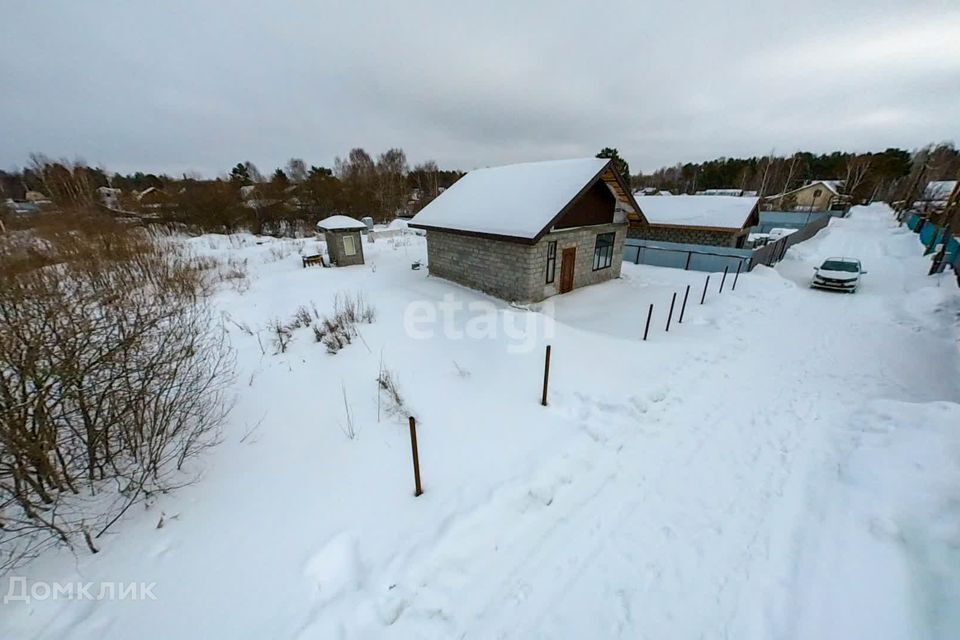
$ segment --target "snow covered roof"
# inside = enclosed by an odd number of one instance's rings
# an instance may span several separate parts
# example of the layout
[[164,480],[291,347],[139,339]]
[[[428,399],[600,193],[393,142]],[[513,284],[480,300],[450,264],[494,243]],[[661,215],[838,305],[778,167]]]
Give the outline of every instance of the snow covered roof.
[[769,196],[765,196],[765,199],[770,200],[793,194],[806,189],[816,186],[825,188],[837,196],[843,196],[841,192],[845,182],[841,180],[811,180],[802,186],[782,193],[774,194]]
[[702,192],[703,195],[716,196],[732,196],[739,197],[745,194],[742,189],[730,188],[716,188],[714,189],[707,189]]
[[742,229],[747,223],[758,202],[758,198],[727,196],[713,196],[681,195],[670,198],[644,198],[642,212],[651,225],[669,225],[732,229]]
[[599,178],[604,180],[623,207],[636,216],[641,214],[628,189],[614,171],[605,171],[610,165],[609,159],[583,158],[579,159],[525,163],[473,170],[461,178],[423,209],[411,220],[410,225],[417,228],[430,228],[534,241],[539,238],[573,201]]
[[930,201],[946,201],[957,187],[958,181],[954,180],[945,180],[941,181],[932,181],[928,183],[924,191],[923,199]]
[[329,231],[350,230],[362,230],[368,228],[364,223],[351,217],[343,215],[337,214],[328,217],[318,222],[316,226],[319,230]]

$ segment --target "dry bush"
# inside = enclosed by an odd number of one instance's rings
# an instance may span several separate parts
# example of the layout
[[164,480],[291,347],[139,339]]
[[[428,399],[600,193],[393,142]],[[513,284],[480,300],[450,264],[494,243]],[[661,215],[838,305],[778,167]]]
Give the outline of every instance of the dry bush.
[[273,319],[268,325],[268,330],[271,334],[273,343],[277,354],[286,352],[293,335],[290,326],[283,323],[278,319]]
[[190,480],[183,467],[192,457],[215,442],[227,408],[224,395],[232,379],[232,355],[206,304],[207,280],[178,246],[138,229],[127,229],[102,223],[92,228],[75,218],[74,228],[38,229],[28,237],[0,237],[0,570],[8,569],[53,544],[73,546],[82,540],[95,552],[95,541],[131,506]]
[[382,368],[378,377],[378,385],[380,390],[386,395],[388,404],[388,412],[405,417],[410,414],[400,393],[398,385],[398,379],[395,373],[386,368]]
[[220,282],[228,283],[237,293],[243,293],[250,289],[250,284],[247,258],[241,259],[234,257],[230,257],[220,265],[218,270]]

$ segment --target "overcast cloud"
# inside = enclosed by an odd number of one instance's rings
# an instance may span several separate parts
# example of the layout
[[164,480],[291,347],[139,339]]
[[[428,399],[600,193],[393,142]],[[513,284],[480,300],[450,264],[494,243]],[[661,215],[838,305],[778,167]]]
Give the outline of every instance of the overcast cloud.
[[603,146],[617,146],[635,170],[716,157],[807,150],[913,148],[932,141],[960,141],[960,1],[813,0],[806,2],[587,2],[495,0],[480,2],[187,2],[0,0],[0,168],[24,164],[31,152],[82,159],[114,171],[199,172],[213,176],[246,159],[268,171],[294,156],[326,166],[358,145],[374,154],[393,146],[403,147],[412,163],[434,158],[442,167],[464,169],[507,162],[592,155]]

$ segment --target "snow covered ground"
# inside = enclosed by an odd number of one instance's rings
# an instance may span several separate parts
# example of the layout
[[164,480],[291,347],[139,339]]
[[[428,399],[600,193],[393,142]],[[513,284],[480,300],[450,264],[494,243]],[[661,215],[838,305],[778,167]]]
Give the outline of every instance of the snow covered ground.
[[[339,269],[301,268],[297,251],[313,254],[317,243],[209,237],[190,240],[197,251],[247,261],[250,288],[224,286],[215,301],[238,354],[237,404],[200,481],[124,518],[97,555],[52,553],[16,573],[28,583],[153,582],[156,600],[38,600],[0,604],[0,638],[606,638],[960,638],[960,374],[957,334],[960,297],[953,282],[929,277],[914,234],[895,227],[885,206],[861,208],[790,251],[784,263],[741,276],[735,290],[718,294],[715,276],[705,306],[698,305],[704,274],[625,264],[622,279],[569,293],[533,310],[518,309],[415,270],[409,264],[426,256],[422,237],[388,238],[364,247],[368,265]],[[378,314],[353,343],[331,356],[306,328],[296,330],[288,352],[276,355],[265,327],[273,319],[289,320],[302,304],[330,314],[337,292],[363,292]],[[425,494],[415,499],[405,416],[378,408],[376,378],[382,356],[417,422]],[[860,257],[869,273],[855,296],[809,290],[813,267],[832,254]],[[670,295],[693,285],[683,324],[663,332]],[[549,407],[539,406],[544,344],[553,344]],[[639,341],[650,302],[656,305],[650,341]],[[345,394],[359,435],[346,437]]]

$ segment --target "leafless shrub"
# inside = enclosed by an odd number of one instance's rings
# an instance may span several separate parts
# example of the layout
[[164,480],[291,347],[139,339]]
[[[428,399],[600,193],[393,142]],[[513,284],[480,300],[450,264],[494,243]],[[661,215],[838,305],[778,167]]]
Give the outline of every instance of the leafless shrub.
[[315,329],[315,337],[325,345],[329,353],[334,354],[341,350],[346,345],[351,344],[354,338],[359,336],[356,325],[360,323],[371,323],[375,317],[375,309],[366,302],[361,292],[355,295],[345,293],[338,293],[334,302],[334,313],[332,317],[324,317],[319,322],[319,330]]
[[292,338],[292,331],[290,327],[282,322],[278,319],[273,319],[268,325],[268,329],[272,337],[273,343],[277,353],[285,353]]
[[54,544],[73,546],[80,540],[94,553],[96,540],[133,505],[190,481],[184,467],[191,458],[218,440],[219,426],[227,410],[225,391],[232,378],[232,359],[222,331],[216,328],[206,303],[207,281],[181,248],[136,229],[114,228],[105,223],[92,228],[79,225],[71,229],[38,231],[29,251],[0,237],[0,572]]
[[409,415],[407,408],[398,388],[398,382],[396,374],[382,366],[378,378],[378,385],[380,390],[386,395],[388,412],[398,415],[405,416]]
[[467,378],[471,375],[470,371],[463,368],[454,360],[453,363],[459,377],[463,378]]
[[304,306],[300,306],[295,313],[294,319],[298,327],[310,327],[314,319],[314,316],[308,308]]
[[319,323],[312,326],[312,328],[316,342],[322,342],[326,334],[324,327],[322,324]]
[[233,289],[240,293],[246,292],[250,287],[250,282],[248,274],[248,262],[246,258],[240,259],[233,257],[229,257],[219,268],[219,277],[220,281],[230,284]]
[[372,323],[375,318],[375,310],[372,306],[368,305],[362,292],[353,295],[342,292],[337,294],[335,298],[334,309],[336,318],[352,325],[359,323]]

